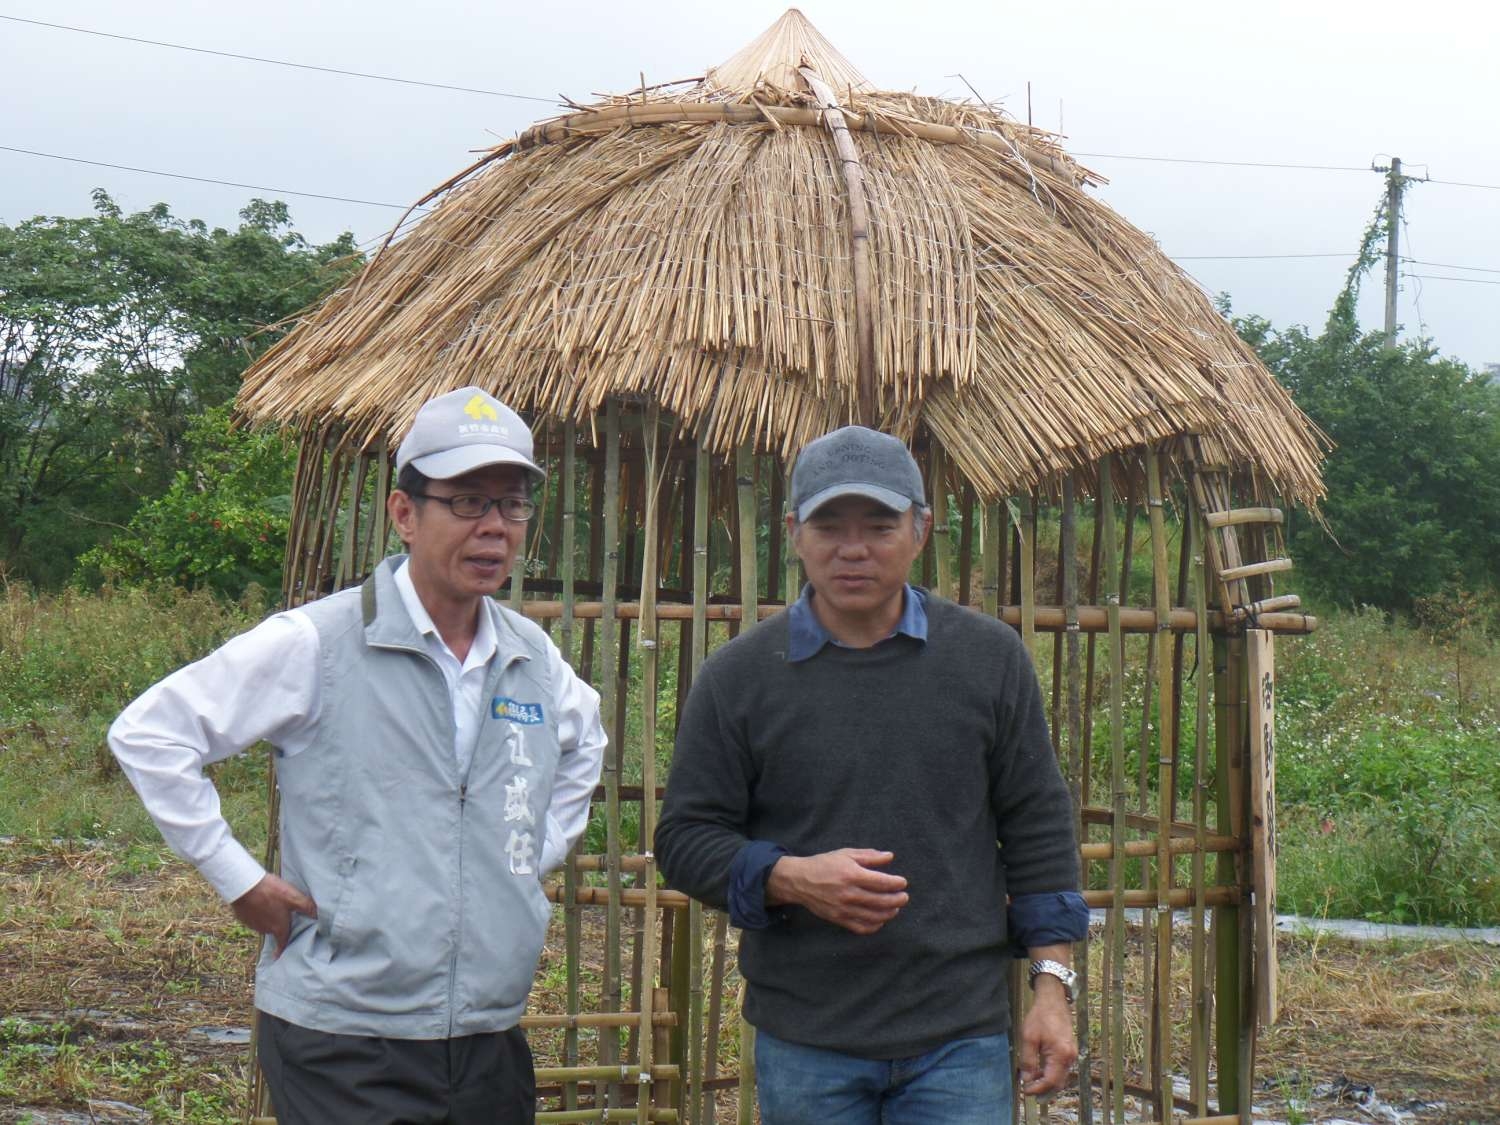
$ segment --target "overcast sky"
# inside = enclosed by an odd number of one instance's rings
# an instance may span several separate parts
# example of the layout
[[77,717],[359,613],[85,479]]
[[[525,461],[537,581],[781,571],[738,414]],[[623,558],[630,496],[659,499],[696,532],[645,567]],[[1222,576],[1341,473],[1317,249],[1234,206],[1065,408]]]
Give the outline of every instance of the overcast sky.
[[[1065,146],[1112,181],[1099,195],[1157,241],[1212,293],[1229,292],[1236,311],[1319,329],[1385,186],[1369,165],[1398,155],[1411,173],[1431,177],[1407,191],[1399,317],[1407,335],[1428,334],[1443,352],[1475,365],[1500,361],[1500,8],[1453,0],[1414,3],[1267,0],[1261,3],[1057,2],[1049,4],[806,0],[800,9],[878,87],[960,97],[972,87],[1024,121],[1029,81],[1033,123],[1065,133]],[[105,187],[127,211],[165,201],[178,216],[228,226],[251,195],[285,198],[299,230],[316,242],[350,229],[361,242],[384,232],[400,213],[387,207],[304,198],[293,191],[404,205],[465,166],[479,150],[555,112],[559,93],[574,98],[695,75],[728,57],[781,16],[782,4],[560,3],[261,0],[254,4],[206,4],[198,0],[0,0],[0,15],[209,49],[541,98],[536,100],[442,90],[281,67],[0,20],[0,146],[274,188],[257,192],[0,151],[0,223],[15,224],[37,214],[86,215],[91,188]],[[1128,159],[1124,156],[1336,166],[1336,172]],[[1375,329],[1383,316],[1383,275],[1367,282],[1360,316]]]

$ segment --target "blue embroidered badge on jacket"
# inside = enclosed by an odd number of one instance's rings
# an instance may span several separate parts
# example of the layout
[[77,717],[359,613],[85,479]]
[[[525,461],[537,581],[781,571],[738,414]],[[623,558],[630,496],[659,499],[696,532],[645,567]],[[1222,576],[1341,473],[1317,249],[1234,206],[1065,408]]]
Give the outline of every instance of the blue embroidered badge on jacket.
[[507,719],[514,723],[525,725],[541,725],[544,720],[543,706],[539,703],[520,702],[510,698],[497,696],[492,699],[492,717]]

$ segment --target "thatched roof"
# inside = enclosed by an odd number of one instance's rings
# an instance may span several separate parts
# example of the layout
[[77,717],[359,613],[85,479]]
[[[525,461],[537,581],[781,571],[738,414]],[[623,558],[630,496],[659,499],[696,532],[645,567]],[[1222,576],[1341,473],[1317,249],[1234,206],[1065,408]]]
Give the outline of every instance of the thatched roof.
[[358,443],[399,437],[424,399],[475,382],[520,409],[588,421],[610,395],[649,397],[723,452],[743,441],[789,453],[828,428],[859,418],[910,438],[924,425],[981,491],[998,496],[1089,464],[1104,452],[1196,433],[1206,459],[1259,472],[1290,498],[1315,505],[1320,493],[1320,436],[1203,294],[1146,236],[1088,193],[1100,179],[1073,162],[1050,134],[1010,120],[991,106],[877,91],[794,9],[760,38],[700,80],[617,96],[541,124],[496,148],[426,198],[441,201],[248,371],[238,406],[251,421],[319,427],[339,418]]

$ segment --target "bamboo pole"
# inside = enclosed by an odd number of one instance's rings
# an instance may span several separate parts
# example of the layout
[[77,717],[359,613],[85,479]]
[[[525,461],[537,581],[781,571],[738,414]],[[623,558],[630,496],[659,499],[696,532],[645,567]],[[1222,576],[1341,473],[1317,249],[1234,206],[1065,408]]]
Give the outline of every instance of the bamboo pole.
[[391,477],[392,467],[386,439],[383,435],[376,445],[374,455],[377,467],[375,490],[372,500],[372,518],[370,522],[370,537],[365,549],[366,564],[363,569],[365,574],[371,573],[385,555],[389,535],[388,514],[386,505],[392,482]]
[[936,574],[935,589],[939,596],[950,599],[954,597],[954,575],[947,495],[947,461],[942,447],[934,440],[930,447],[929,488],[933,525],[931,531]]
[[[693,561],[692,565],[693,611],[691,626],[691,673],[695,681],[706,655],[707,635],[706,605],[709,594],[708,546],[710,481],[710,456],[701,438],[697,445],[694,467]],[[688,926],[689,970],[689,1018],[686,1108],[691,1125],[700,1125],[703,1119],[704,1041],[703,950],[703,906],[695,900],[689,906]],[[717,1056],[717,1043],[708,1044],[709,1054]]]
[[[1154,595],[1159,629],[1155,638],[1158,712],[1157,734],[1158,768],[1157,802],[1160,825],[1158,838],[1160,847],[1156,859],[1158,901],[1169,902],[1173,883],[1173,863],[1166,842],[1172,824],[1171,797],[1175,790],[1175,763],[1172,746],[1174,724],[1169,614],[1172,605],[1164,512],[1164,496],[1157,450],[1147,447],[1145,454],[1147,477],[1148,513],[1153,559]],[[1171,1084],[1172,1036],[1171,1009],[1171,911],[1163,910],[1156,915],[1155,981],[1154,1054],[1152,1068],[1158,1120],[1166,1121],[1170,1119],[1172,1091]],[[1140,747],[1144,758],[1146,746]]]
[[740,618],[746,629],[757,620],[758,601],[757,510],[755,491],[755,466],[752,448],[747,443],[738,449],[736,456],[736,474],[739,550]]
[[[737,453],[737,500],[740,534],[739,538],[741,617],[747,629],[757,618],[758,568],[755,518],[756,514],[752,451],[748,443],[741,446]],[[739,1118],[741,1125],[754,1125],[754,1027],[742,1017],[740,1021],[741,1041],[740,1053]]]
[[[1268,631],[1290,635],[1303,635],[1316,631],[1318,618],[1305,614],[1277,613],[1261,615],[1257,620],[1259,626]],[[1036,605],[1032,615],[1034,631],[1050,633],[1065,631],[1067,627],[1067,612],[1064,606]],[[1156,612],[1152,609],[1122,609],[1121,626],[1125,634],[1154,634],[1157,630]],[[1108,632],[1108,606],[1082,605],[1077,608],[1079,628],[1084,634]],[[524,608],[525,615],[534,620],[556,619],[562,615],[561,602],[527,601]],[[1169,612],[1169,628],[1174,632],[1195,632],[1198,617],[1192,609],[1176,607]],[[706,607],[705,614],[709,621],[739,622],[743,615],[740,605],[713,603]],[[659,620],[689,620],[693,612],[690,604],[661,603],[657,609]],[[1209,630],[1216,635],[1237,632],[1240,627],[1236,619],[1227,627],[1223,613],[1211,609],[1208,614]],[[574,612],[577,620],[592,621],[603,616],[602,602],[576,602]],[[1000,607],[998,618],[1019,629],[1023,621],[1021,608],[1016,604]],[[618,621],[631,621],[639,615],[634,604],[617,605],[614,615]],[[754,613],[760,620],[773,615],[782,607],[762,604]]]
[[[615,668],[619,643],[619,629],[616,611],[620,552],[620,406],[613,397],[606,403],[603,517],[603,598],[600,629],[601,711],[609,723],[618,705],[619,684]],[[603,990],[605,1012],[619,1012],[622,1007],[621,968],[621,906],[619,770],[614,746],[606,751],[603,772],[605,795],[608,904],[606,910],[606,940]],[[600,1034],[599,1055],[601,1065],[619,1063],[619,1042],[616,1033]],[[607,1090],[601,1086],[595,1094],[596,1103],[605,1103]],[[608,1091],[608,1104],[617,1104],[617,1096]]]
[[[1096,634],[1088,632],[1085,660],[1085,684],[1083,694],[1083,720],[1082,743],[1084,750],[1084,768],[1081,783],[1081,802],[1086,808],[1092,801],[1093,732],[1095,684],[1096,680]],[[1091,604],[1097,601],[1101,577],[1101,564],[1100,559],[1101,541],[1098,518],[1097,495],[1090,557],[1088,590],[1086,596]]]
[[[1231,1107],[1238,1112],[1241,1081],[1239,1048],[1240,1008],[1239,970],[1241,960],[1239,906],[1228,906],[1215,909],[1212,916],[1216,958],[1215,991],[1217,1019],[1218,1107],[1221,1113]],[[1232,644],[1226,637],[1214,639],[1215,748],[1217,785],[1217,834],[1237,836],[1238,819],[1234,814],[1234,786],[1232,776],[1234,714],[1238,707],[1237,669]],[[1237,864],[1232,856],[1220,855],[1217,865],[1218,884],[1238,883]]]
[[[1213,993],[1208,979],[1205,902],[1207,835],[1208,738],[1211,719],[1209,688],[1212,659],[1207,623],[1207,590],[1209,579],[1206,554],[1200,546],[1208,529],[1200,527],[1199,550],[1195,560],[1194,600],[1199,622],[1195,643],[1196,677],[1196,713],[1194,755],[1193,820],[1197,826],[1196,845],[1192,858],[1192,882],[1193,892],[1191,952],[1192,1046],[1190,1065],[1190,1092],[1195,1111],[1200,1118],[1208,1115],[1208,1075]],[[1198,521],[1195,505],[1188,504],[1184,519]]]
[[705,1069],[703,1098],[705,1103],[704,1114],[705,1120],[710,1123],[717,1122],[717,1112],[707,1087],[718,1078],[718,1045],[722,1023],[727,943],[727,913],[714,911],[711,963],[711,989],[709,998],[708,1025],[706,1039],[710,1047]]
[[1035,591],[1035,544],[1034,540],[1035,524],[1034,497],[1029,492],[1021,498],[1021,517],[1017,527],[1020,534],[1020,547],[1018,559],[1018,566],[1020,577],[1020,618],[1022,639],[1031,657],[1035,661],[1036,612]]
[[[656,1040],[652,1033],[651,1017],[661,993],[645,975],[652,973],[658,952],[657,869],[653,849],[656,814],[656,717],[660,658],[656,612],[656,594],[658,586],[659,506],[662,478],[657,460],[660,428],[659,406],[653,402],[647,407],[643,425],[645,455],[640,620],[638,640],[642,661],[641,737],[643,798],[641,807],[640,844],[646,863],[641,878],[645,897],[641,951],[641,977],[638,984],[642,1014],[639,1036],[639,1063],[642,1074],[648,1076],[655,1059]],[[638,1122],[647,1125],[655,1098],[645,1077],[638,1105]]]
[[741,1052],[739,1062],[739,1080],[737,1090],[737,1125],[755,1125],[756,1117],[755,1091],[756,1087],[756,1073],[754,1048],[755,1038],[755,1028],[741,1016],[740,1021]]
[[[570,662],[576,659],[574,649],[575,624],[576,478],[576,441],[575,424],[569,419],[564,428],[562,465],[558,488],[560,493],[561,529],[559,551],[563,609],[559,633],[563,657]],[[581,1000],[580,972],[582,959],[581,910],[577,897],[580,879],[575,847],[570,853],[564,871],[564,934],[566,973],[566,991],[568,1010],[575,1013],[579,1011]],[[564,1059],[567,1067],[579,1066],[579,1036],[577,1027],[568,1027],[564,1034]],[[565,1109],[576,1109],[578,1104],[578,1084],[576,1079],[564,1083],[563,1104]]]
[[[785,602],[789,606],[799,597],[801,584],[800,561],[793,536],[789,534],[785,554]],[[784,493],[789,506],[791,494],[791,476],[794,464],[790,461],[785,466],[785,486]],[[772,518],[785,522],[785,515],[773,509]]]
[[[1074,807],[1076,836],[1081,846],[1085,839],[1085,825],[1081,816],[1086,755],[1082,742],[1080,639],[1077,620],[1078,588],[1077,576],[1075,474],[1069,472],[1062,479],[1062,505],[1060,538],[1062,562],[1061,570],[1062,598],[1066,615],[1066,691],[1067,699],[1068,781]],[[1092,1125],[1093,1117],[1090,1035],[1090,1009],[1088,944],[1086,936],[1073,947],[1073,961],[1078,977],[1077,999],[1075,1004],[1076,1036],[1079,1048],[1077,1088],[1079,1101],[1078,1118],[1080,1125]]]
[[[1036,527],[1034,494],[1028,493],[1022,497],[1021,523],[1024,529],[1021,533],[1019,561],[1021,589],[1021,632],[1024,644],[1034,664],[1036,659],[1035,598],[1035,535]],[[1031,991],[1023,985],[1024,976],[1018,965],[1013,965],[1011,977],[1012,1011],[1024,1017],[1029,1008],[1032,997]],[[1021,1096],[1017,1084],[1016,1093],[1026,1125],[1037,1125],[1037,1104],[1035,1098]],[[1012,1042],[1013,1053],[1016,1045]]]
[[1004,532],[1000,516],[1000,505],[996,502],[987,502],[984,506],[983,526],[981,540],[982,609],[986,615],[997,616],[1000,604],[1000,589],[1004,578],[1001,562],[1001,551]]
[[863,166],[844,115],[832,91],[811,66],[800,66],[798,72],[808,84],[823,114],[823,120],[832,137],[844,179],[848,203],[849,233],[857,348],[857,381],[856,386],[857,420],[867,426],[878,427],[880,412],[879,390],[876,379],[875,334],[874,326],[875,306],[869,214]]
[[358,540],[359,518],[366,476],[367,460],[363,455],[354,458],[353,477],[349,508],[346,518],[340,549],[336,580],[340,588],[347,586],[353,579],[356,566],[356,547]]
[[[1105,1012],[1101,1014],[1101,1029],[1107,1029],[1108,1077],[1105,1093],[1105,1120],[1121,1125],[1125,1122],[1124,1087],[1125,1067],[1124,1044],[1125,923],[1124,914],[1126,788],[1125,775],[1123,676],[1124,672],[1124,643],[1120,623],[1120,593],[1107,594],[1109,623],[1108,640],[1112,820],[1109,882],[1112,900],[1106,923],[1106,975],[1110,987],[1105,993]],[[1106,574],[1113,574],[1116,562],[1115,521],[1113,486],[1113,458],[1108,455],[1100,459],[1098,517],[1101,539],[1101,564]]]

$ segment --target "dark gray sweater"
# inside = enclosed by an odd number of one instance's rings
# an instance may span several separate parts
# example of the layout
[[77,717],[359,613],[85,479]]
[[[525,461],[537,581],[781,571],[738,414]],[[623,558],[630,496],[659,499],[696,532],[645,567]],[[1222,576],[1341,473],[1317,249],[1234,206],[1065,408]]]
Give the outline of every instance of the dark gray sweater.
[[730,863],[748,839],[774,841],[798,856],[855,846],[894,852],[888,871],[907,877],[910,903],[875,935],[858,936],[796,907],[769,929],[742,932],[739,964],[748,984],[745,1009],[749,1022],[779,1038],[877,1060],[920,1054],[952,1039],[1008,1031],[1006,896],[1078,889],[1077,852],[1070,801],[1052,750],[1035,673],[1017,634],[1009,626],[929,595],[926,644],[901,634],[863,651],[828,645],[808,660],[787,664],[787,614],[779,614],[717,651],[703,666],[682,714],[655,850],[667,883],[717,908],[725,908]]

